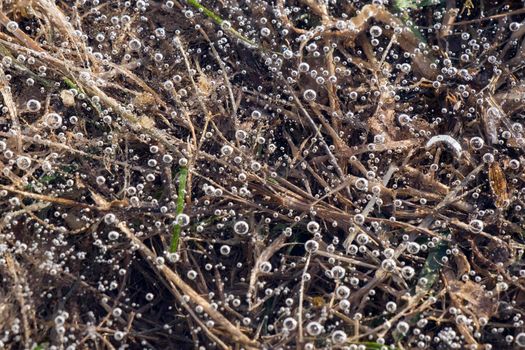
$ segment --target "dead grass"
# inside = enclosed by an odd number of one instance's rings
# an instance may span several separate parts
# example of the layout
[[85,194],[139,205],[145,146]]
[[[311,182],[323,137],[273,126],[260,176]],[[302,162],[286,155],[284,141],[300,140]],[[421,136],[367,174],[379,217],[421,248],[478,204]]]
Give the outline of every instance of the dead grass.
[[[0,2],[0,92],[2,99],[0,138],[0,276],[0,347],[8,349],[190,349],[458,349],[510,349],[525,345],[523,313],[525,291],[523,199],[524,33],[525,12],[518,2],[423,1],[399,0],[384,6],[378,1],[329,2],[308,0],[266,2],[86,1],[21,0]],[[40,109],[31,110],[29,100],[39,101]]]

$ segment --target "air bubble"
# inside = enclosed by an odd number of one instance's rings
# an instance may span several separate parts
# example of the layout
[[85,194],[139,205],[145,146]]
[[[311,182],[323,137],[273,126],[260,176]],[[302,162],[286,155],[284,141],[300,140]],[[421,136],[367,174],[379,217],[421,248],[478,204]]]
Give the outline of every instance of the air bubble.
[[134,51],[139,51],[142,45],[142,44],[139,40],[135,39],[132,39],[128,44],[129,48]]
[[268,37],[271,33],[270,29],[266,27],[263,27],[260,32],[263,37]]
[[116,317],[120,317],[122,314],[122,309],[121,309],[117,307],[118,308],[116,308],[112,311],[112,315]]
[[118,239],[119,237],[119,233],[116,231],[110,231],[108,234],[108,239],[113,241]]
[[407,249],[409,253],[414,255],[419,253],[420,249],[420,245],[418,243],[414,242],[411,242],[407,244]]
[[176,216],[176,223],[181,226],[184,227],[188,226],[190,222],[190,218],[187,214],[181,213]]
[[116,216],[114,215],[115,214],[109,213],[104,216],[104,222],[109,225],[110,225],[116,222]]
[[346,273],[345,269],[343,267],[339,266],[334,266],[331,270],[331,274],[333,279],[340,280],[342,280],[344,277]]
[[305,242],[305,250],[309,253],[314,253],[318,250],[319,246],[319,244],[317,241],[313,240],[309,240]]
[[405,334],[409,331],[410,327],[408,323],[403,321],[402,321],[397,324],[396,329],[398,332],[404,335]]
[[315,91],[311,89],[308,89],[304,91],[303,96],[305,100],[311,102],[309,101],[314,101],[316,99],[317,95]]
[[120,341],[125,337],[125,333],[121,331],[116,331],[114,334],[114,339],[118,341]]
[[262,262],[259,266],[260,271],[264,273],[268,273],[271,272],[272,268],[272,267],[271,263],[267,262]]
[[415,269],[409,266],[406,266],[401,269],[402,276],[406,279],[411,279],[414,277],[415,273]]
[[220,253],[225,256],[229,255],[231,250],[230,246],[226,245],[222,245],[220,248]]
[[97,176],[99,177],[96,177],[96,183],[99,185],[103,185],[106,181],[105,177],[101,176]]
[[510,31],[514,32],[519,30],[521,26],[522,25],[518,22],[513,22],[511,23],[510,23],[509,27]]
[[247,222],[245,221],[239,221],[234,224],[234,232],[239,235],[243,235],[247,234],[249,230],[249,226]]
[[62,123],[62,118],[59,114],[55,113],[50,113],[45,116],[45,125],[52,129],[57,129],[61,127]]
[[360,233],[356,238],[357,243],[361,245],[365,245],[369,242],[369,238],[368,235],[364,234],[365,233]]
[[361,214],[357,214],[355,215],[354,216],[354,222],[359,225],[360,225],[364,224],[365,220],[365,216]]
[[27,109],[31,112],[38,112],[41,108],[41,104],[38,100],[32,99],[31,99],[27,101],[26,105]]
[[493,154],[491,153],[485,153],[482,157],[483,162],[490,164],[494,162],[495,160],[495,158]]
[[311,322],[307,324],[306,329],[307,333],[312,336],[319,336],[323,331],[323,327],[320,323],[316,322]]
[[187,273],[187,277],[191,280],[195,280],[198,275],[196,271],[194,270],[189,270]]
[[342,285],[342,286],[337,287],[336,292],[336,296],[341,299],[345,299],[349,297],[350,295],[350,289],[346,286]]
[[244,141],[247,137],[247,133],[243,130],[237,130],[235,133],[235,135],[236,139],[240,141]]
[[370,28],[370,35],[373,37],[377,37],[381,36],[382,32],[382,28],[376,25],[375,25]]
[[392,272],[395,270],[396,266],[396,262],[392,259],[386,259],[382,261],[381,264],[382,269],[383,269],[388,272]]
[[298,69],[301,72],[308,72],[310,68],[309,64],[305,62],[303,62],[299,64]]
[[478,150],[482,148],[484,145],[484,140],[480,137],[472,137],[469,142],[471,146],[474,150]]
[[516,335],[515,340],[516,345],[520,347],[525,347],[525,333],[520,333]]
[[355,184],[354,182],[356,188],[359,190],[367,190],[368,186],[368,180],[364,178],[358,178],[357,180],[356,178]]
[[28,168],[31,166],[31,162],[32,163],[30,158],[26,156],[19,156],[16,161],[17,167],[23,170],[29,169]]
[[390,301],[388,302],[387,302],[385,307],[388,312],[393,313],[397,310],[397,304],[395,302],[391,301]]
[[479,233],[483,230],[484,226],[483,222],[480,220],[475,219],[475,220],[470,221],[469,226],[469,230],[474,233]]
[[496,107],[491,107],[487,110],[487,114],[490,118],[497,119],[501,117],[501,113],[500,110]]
[[17,22],[13,21],[9,21],[6,26],[6,27],[9,32],[14,32],[18,30],[19,28],[19,26]]
[[347,335],[344,331],[340,330],[337,330],[332,333],[332,339],[333,343],[338,345],[343,344],[345,343],[347,339]]
[[294,330],[297,326],[297,322],[294,318],[290,317],[287,318],[283,320],[283,328],[289,331],[290,331]]
[[315,234],[315,233],[319,232],[320,228],[320,224],[314,221],[310,221],[309,223],[308,221],[307,228],[308,232]]

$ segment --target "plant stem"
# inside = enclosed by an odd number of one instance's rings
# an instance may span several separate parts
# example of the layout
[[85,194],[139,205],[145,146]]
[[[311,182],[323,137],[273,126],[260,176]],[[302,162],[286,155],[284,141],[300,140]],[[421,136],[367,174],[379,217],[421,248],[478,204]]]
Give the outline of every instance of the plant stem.
[[[187,0],[188,4],[196,9],[201,12],[217,24],[222,27],[225,21],[217,14],[211,10],[204,6],[197,0]],[[222,28],[226,31],[252,47],[258,47],[258,45],[253,41],[249,39],[234,29],[230,27],[231,28]]]
[[[187,182],[188,170],[186,167],[182,167],[179,173],[179,182],[176,213],[177,216],[183,212],[184,207],[185,193],[186,184]],[[177,221],[173,228],[171,241],[170,248],[170,252],[172,253],[176,252],[178,248],[181,230],[181,226]]]

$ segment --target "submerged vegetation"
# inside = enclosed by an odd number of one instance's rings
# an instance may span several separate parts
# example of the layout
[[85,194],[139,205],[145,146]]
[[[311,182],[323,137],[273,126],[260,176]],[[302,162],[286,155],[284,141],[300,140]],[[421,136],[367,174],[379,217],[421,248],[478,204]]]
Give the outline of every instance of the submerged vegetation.
[[525,129],[525,9],[522,1],[500,0],[223,0],[4,0],[0,2],[0,101],[0,348],[9,349],[441,349],[511,349],[525,347],[525,215]]

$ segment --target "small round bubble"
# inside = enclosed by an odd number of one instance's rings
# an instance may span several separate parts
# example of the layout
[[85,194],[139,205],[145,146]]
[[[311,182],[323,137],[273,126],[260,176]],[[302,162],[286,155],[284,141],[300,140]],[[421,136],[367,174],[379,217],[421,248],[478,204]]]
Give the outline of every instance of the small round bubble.
[[249,226],[247,222],[245,221],[237,221],[234,225],[234,232],[239,235],[243,235],[247,234],[249,230]]
[[314,101],[316,99],[317,95],[317,94],[314,90],[310,89],[306,89],[303,94],[303,98],[307,101]]

